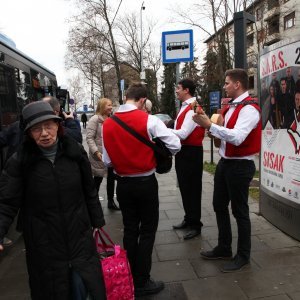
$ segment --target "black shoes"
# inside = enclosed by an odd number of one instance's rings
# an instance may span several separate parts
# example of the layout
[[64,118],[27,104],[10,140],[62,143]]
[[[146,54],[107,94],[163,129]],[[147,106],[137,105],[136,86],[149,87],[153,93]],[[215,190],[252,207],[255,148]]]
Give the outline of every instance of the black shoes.
[[163,282],[161,281],[154,281],[153,279],[149,279],[143,287],[135,287],[135,295],[136,297],[140,297],[148,295],[156,294],[163,290],[165,286]]
[[189,226],[185,220],[182,221],[182,222],[176,225],[173,225],[173,229],[184,229],[188,227],[189,227]]
[[182,222],[176,225],[173,225],[173,229],[183,229],[190,228],[190,231],[188,232],[183,236],[184,240],[188,240],[193,238],[201,234],[201,227],[197,228],[194,227],[189,225],[184,219]]
[[108,209],[115,210],[120,210],[120,209],[116,204],[114,201],[115,200],[108,200],[108,207],[107,205]]
[[210,251],[201,251],[200,254],[203,259],[212,260],[216,260],[220,259],[224,260],[228,260],[232,259],[232,252],[230,251],[226,252],[222,251],[220,251],[217,247]]
[[183,236],[184,240],[188,240],[193,238],[201,234],[201,229],[192,229],[192,230],[188,232]]
[[238,255],[236,255],[232,260],[224,265],[222,269],[221,267],[221,271],[225,273],[233,272],[241,270],[250,263],[249,259],[246,259]]

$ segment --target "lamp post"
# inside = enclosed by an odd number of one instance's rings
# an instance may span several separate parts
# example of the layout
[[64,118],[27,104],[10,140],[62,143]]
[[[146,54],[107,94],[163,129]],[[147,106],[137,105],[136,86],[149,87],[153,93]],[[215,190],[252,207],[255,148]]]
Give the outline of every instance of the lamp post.
[[140,74],[140,78],[141,80],[145,80],[145,75],[143,63],[143,31],[142,14],[143,10],[145,10],[144,1],[143,1],[141,6],[140,17],[140,29],[141,33],[140,40],[141,41],[140,46],[140,60],[141,68],[140,66],[141,71]]

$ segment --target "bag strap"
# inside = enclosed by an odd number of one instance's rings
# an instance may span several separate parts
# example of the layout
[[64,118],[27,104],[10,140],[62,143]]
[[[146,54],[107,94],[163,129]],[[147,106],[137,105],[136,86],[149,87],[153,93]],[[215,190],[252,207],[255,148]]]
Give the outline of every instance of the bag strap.
[[109,236],[104,230],[103,228],[99,228],[101,229],[96,229],[95,232],[95,238],[98,237],[99,237],[99,238],[104,246],[108,246],[106,241],[105,240],[103,236],[104,235],[106,239],[110,242],[111,245],[115,245],[115,244]]
[[134,136],[137,139],[163,156],[165,156],[165,153],[157,146],[156,145],[145,138],[130,127],[124,122],[119,118],[116,116],[115,115],[111,116],[112,121],[113,120],[117,123],[124,129]]

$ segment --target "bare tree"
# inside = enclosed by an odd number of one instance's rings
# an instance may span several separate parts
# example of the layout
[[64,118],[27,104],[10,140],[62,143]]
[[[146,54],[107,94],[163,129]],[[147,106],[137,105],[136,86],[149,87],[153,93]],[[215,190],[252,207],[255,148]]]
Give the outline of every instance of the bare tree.
[[116,81],[114,84],[115,88],[119,90],[118,94],[119,102],[122,103],[122,95],[119,83],[121,79],[119,61],[120,63],[120,53],[118,50],[118,46],[115,41],[113,30],[114,23],[114,19],[112,16],[112,11],[108,6],[106,0],[77,0],[78,8],[80,9],[80,13],[72,18],[73,26],[69,36],[69,55],[72,51],[71,64],[69,61],[69,67],[75,67],[81,70],[90,81],[93,86],[95,79],[95,77],[99,87],[105,96],[105,92],[103,78],[103,72],[113,66],[116,74]]
[[75,112],[79,105],[83,104],[83,102],[86,96],[85,88],[84,87],[84,83],[82,79],[78,73],[77,75],[75,75],[70,79],[69,79],[68,83],[70,95],[70,97],[74,99],[75,108]]

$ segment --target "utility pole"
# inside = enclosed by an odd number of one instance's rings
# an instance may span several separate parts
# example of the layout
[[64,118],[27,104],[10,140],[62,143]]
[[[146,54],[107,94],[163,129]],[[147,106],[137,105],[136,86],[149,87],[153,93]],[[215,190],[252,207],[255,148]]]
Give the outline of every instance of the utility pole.
[[141,72],[140,73],[140,77],[141,81],[145,80],[145,75],[143,63],[143,30],[142,13],[144,9],[145,11],[144,1],[143,1],[141,6],[140,13],[140,34],[141,32],[140,41],[140,68]]

